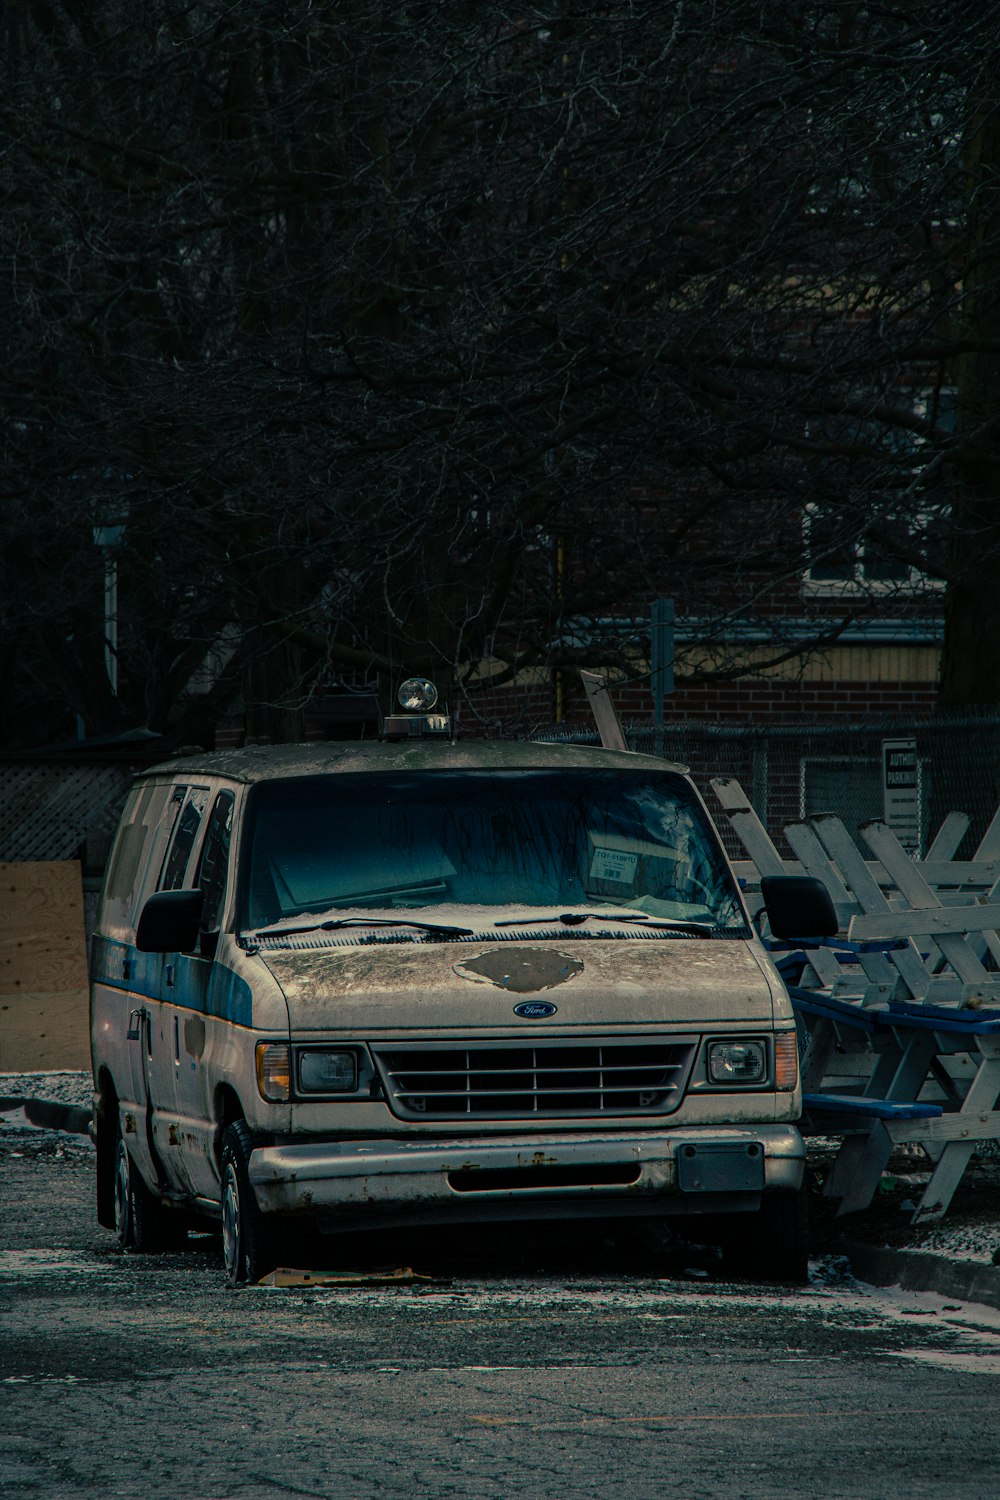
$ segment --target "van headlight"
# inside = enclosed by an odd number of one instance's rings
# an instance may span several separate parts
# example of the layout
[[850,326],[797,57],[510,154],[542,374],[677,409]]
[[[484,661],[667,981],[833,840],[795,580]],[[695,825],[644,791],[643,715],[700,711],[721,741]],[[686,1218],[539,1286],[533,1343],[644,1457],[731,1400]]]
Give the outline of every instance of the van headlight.
[[358,1089],[358,1060],[356,1051],[343,1049],[309,1048],[297,1052],[297,1089],[300,1094],[323,1094],[356,1093]]
[[710,1083],[725,1085],[742,1085],[763,1083],[767,1077],[767,1057],[765,1045],[762,1041],[746,1041],[731,1040],[710,1042],[707,1054],[707,1073]]

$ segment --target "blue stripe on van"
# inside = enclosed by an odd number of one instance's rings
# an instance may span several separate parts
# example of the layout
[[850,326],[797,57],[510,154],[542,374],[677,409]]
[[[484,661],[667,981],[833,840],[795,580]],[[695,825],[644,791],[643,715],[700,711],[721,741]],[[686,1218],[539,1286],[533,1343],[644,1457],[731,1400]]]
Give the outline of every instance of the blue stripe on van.
[[[169,955],[143,953],[131,945],[107,938],[95,937],[92,944],[91,975],[93,983],[213,1016],[247,1027],[252,1026],[252,990],[245,980],[215,962],[186,955]],[[166,983],[168,963],[173,966],[172,985]]]

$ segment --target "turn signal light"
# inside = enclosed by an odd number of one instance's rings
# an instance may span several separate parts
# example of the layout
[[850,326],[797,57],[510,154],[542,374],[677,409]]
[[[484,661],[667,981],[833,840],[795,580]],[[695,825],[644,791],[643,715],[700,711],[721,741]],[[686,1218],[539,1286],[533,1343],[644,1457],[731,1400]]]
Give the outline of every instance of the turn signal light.
[[777,1032],[774,1037],[775,1083],[775,1091],[794,1091],[798,1082],[798,1045],[796,1031]]
[[255,1051],[257,1086],[262,1097],[271,1102],[284,1102],[290,1099],[290,1047],[286,1044],[258,1042]]

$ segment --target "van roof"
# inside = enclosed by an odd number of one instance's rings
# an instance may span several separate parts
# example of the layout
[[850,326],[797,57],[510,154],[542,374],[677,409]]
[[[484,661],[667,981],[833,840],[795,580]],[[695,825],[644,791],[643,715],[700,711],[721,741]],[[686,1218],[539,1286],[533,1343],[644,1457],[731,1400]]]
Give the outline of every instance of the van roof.
[[187,777],[200,774],[246,783],[302,776],[386,771],[483,770],[584,768],[668,770],[686,775],[688,767],[653,756],[574,744],[527,741],[448,741],[423,738],[399,741],[316,742],[292,745],[252,746],[178,758],[158,764],[141,773],[140,780]]

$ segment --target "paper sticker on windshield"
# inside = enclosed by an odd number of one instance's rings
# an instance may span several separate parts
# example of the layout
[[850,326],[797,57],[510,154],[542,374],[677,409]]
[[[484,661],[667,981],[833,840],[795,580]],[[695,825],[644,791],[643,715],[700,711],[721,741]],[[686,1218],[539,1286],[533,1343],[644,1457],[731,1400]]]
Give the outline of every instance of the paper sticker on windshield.
[[590,880],[630,886],[634,885],[638,860],[638,854],[598,847],[595,851],[592,860],[590,872]]

